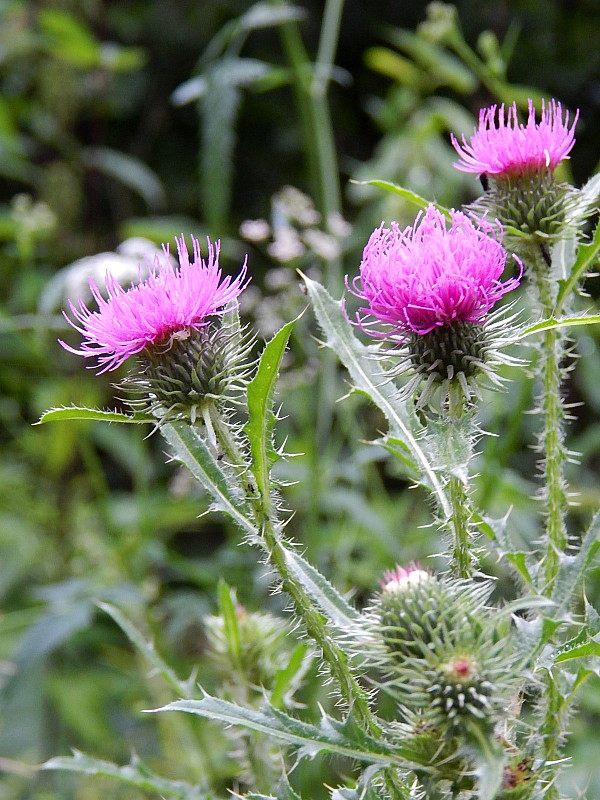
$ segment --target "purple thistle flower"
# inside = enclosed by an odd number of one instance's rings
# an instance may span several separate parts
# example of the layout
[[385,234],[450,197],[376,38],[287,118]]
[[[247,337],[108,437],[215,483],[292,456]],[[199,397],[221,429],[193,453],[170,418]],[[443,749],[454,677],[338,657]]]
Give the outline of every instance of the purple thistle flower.
[[[395,222],[387,229],[383,224],[373,232],[364,250],[359,275],[353,281],[351,291],[369,305],[358,309],[358,325],[373,336],[397,338],[402,341],[412,333],[422,335],[456,322],[469,323],[483,322],[494,304],[506,293],[517,287],[520,277],[501,282],[500,278],[505,268],[507,255],[492,225],[483,218],[476,223],[460,211],[451,211],[451,228],[447,228],[445,217],[432,204],[416,220],[414,226],[401,230]],[[385,330],[372,329],[382,323]]]
[[207,325],[210,317],[221,314],[225,306],[237,298],[245,286],[246,260],[235,280],[228,276],[223,278],[218,264],[220,245],[218,241],[213,245],[208,239],[208,261],[201,259],[199,242],[192,235],[193,259],[191,263],[183,234],[176,240],[180,266],[174,268],[168,261],[169,247],[163,246],[166,259],[156,258],[149,278],[125,290],[109,272],[106,277],[107,300],[103,297],[95,282],[90,278],[90,288],[99,310],[90,310],[81,299],[76,307],[70,300],[69,307],[74,320],[64,313],[68,323],[86,338],[78,350],[59,340],[66,350],[86,358],[96,357],[100,374],[117,368],[130,357],[141,352],[146,348],[162,348],[168,352],[174,340],[189,338],[191,331],[199,331]]
[[527,124],[519,124],[516,103],[509,107],[506,114],[504,105],[480,109],[479,124],[469,142],[462,135],[462,147],[455,136],[451,134],[451,141],[461,159],[453,164],[459,170],[480,175],[506,176],[553,171],[562,159],[566,159],[575,142],[574,131],[579,114],[578,110],[570,129],[568,111],[564,119],[561,104],[553,99],[548,106],[542,100],[541,121],[536,123],[533,101],[528,101],[529,112]]

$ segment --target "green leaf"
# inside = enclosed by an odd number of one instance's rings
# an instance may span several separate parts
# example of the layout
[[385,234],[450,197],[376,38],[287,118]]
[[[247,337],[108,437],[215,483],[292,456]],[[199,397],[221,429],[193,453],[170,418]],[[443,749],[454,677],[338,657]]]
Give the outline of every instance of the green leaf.
[[137,757],[133,757],[129,765],[119,766],[111,762],[100,760],[86,755],[78,751],[74,751],[74,755],[70,757],[54,757],[42,765],[42,769],[51,770],[62,770],[90,775],[100,775],[115,779],[143,790],[155,792],[160,795],[166,795],[179,798],[183,800],[203,800],[207,795],[198,788],[182,781],[169,780],[156,775],[146,768]]
[[381,367],[368,350],[354,335],[350,324],[344,316],[341,301],[334,301],[321,285],[303,275],[318,322],[326,335],[326,346],[333,350],[349,372],[356,388],[370,398],[383,412],[389,423],[389,436],[402,443],[410,457],[403,460],[412,468],[412,478],[431,490],[445,518],[449,518],[451,514],[450,504],[436,470],[418,441],[424,432],[415,415],[406,405],[400,406],[396,399],[397,389],[382,378]]
[[596,227],[592,241],[588,244],[584,244],[580,245],[576,260],[572,267],[571,273],[567,279],[560,282],[560,286],[557,298],[554,314],[558,315],[563,306],[566,299],[576,286],[578,282],[592,266],[600,251],[600,223]]
[[575,556],[561,555],[558,574],[552,596],[552,600],[557,604],[556,609],[552,616],[556,616],[567,607],[577,586],[600,550],[600,512],[597,512],[583,537],[579,550]]
[[156,424],[156,419],[148,415],[142,414],[136,414],[130,415],[114,411],[107,411],[76,406],[51,409],[45,412],[40,418],[36,425],[42,424],[48,422],[70,420],[93,420],[110,422],[133,423],[152,423]]
[[251,540],[256,540],[257,532],[248,514],[244,499],[234,490],[228,477],[222,470],[219,464],[197,432],[187,424],[182,422],[174,422],[160,427],[160,432],[171,447],[175,458],[187,467],[193,476],[208,492],[214,499],[212,509],[226,513],[248,534]]
[[546,319],[525,328],[521,333],[519,338],[525,338],[534,334],[548,330],[574,326],[580,326],[600,323],[600,315],[583,315],[585,316],[567,317],[557,319],[553,318]]
[[194,681],[180,681],[177,676],[156,651],[153,643],[148,641],[129,619],[117,607],[97,600],[96,605],[113,619],[125,634],[130,641],[151,665],[156,673],[160,675],[171,687],[177,695],[188,698],[193,696]]
[[47,50],[56,58],[78,68],[91,69],[100,66],[101,56],[100,44],[87,26],[68,11],[58,8],[46,7],[37,12],[38,25],[44,36],[44,43]]
[[600,642],[592,639],[584,642],[576,646],[572,646],[572,640],[562,648],[560,653],[556,658],[555,663],[560,663],[577,658],[588,657],[600,657]]
[[303,676],[310,661],[307,657],[309,650],[309,645],[304,642],[300,642],[294,649],[285,667],[281,668],[276,675],[274,687],[271,693],[270,700],[272,706],[277,709],[281,709],[285,703],[287,696],[291,696],[298,687]]
[[205,694],[202,700],[182,700],[173,702],[152,712],[180,711],[193,714],[230,725],[237,725],[274,738],[283,743],[299,747],[301,756],[312,756],[320,751],[338,754],[364,762],[384,765],[409,766],[415,763],[416,753],[407,746],[394,744],[393,749],[383,742],[375,740],[355,728],[351,728],[324,714],[318,727],[293,718],[271,706],[265,706],[259,710],[242,707],[230,702]]
[[330,622],[342,631],[353,631],[360,620],[360,616],[356,610],[350,606],[322,574],[297,552],[289,547],[284,546],[284,553],[287,567],[306,593]]
[[234,606],[235,593],[229,585],[224,580],[220,579],[218,584],[219,610],[223,620],[225,637],[229,653],[237,666],[241,665],[241,653],[240,634],[235,605]]
[[503,746],[488,733],[484,733],[474,721],[468,727],[468,738],[467,751],[474,751],[475,773],[478,777],[477,800],[494,800],[501,786],[506,755]]
[[464,63],[439,44],[428,40],[408,30],[396,28],[389,31],[388,40],[405,52],[439,84],[448,86],[460,93],[470,95],[475,91],[478,85],[478,79]]
[[588,182],[577,192],[570,198],[566,206],[566,223],[578,228],[583,220],[592,213],[597,210],[600,199],[600,172],[590,178]]
[[153,170],[139,159],[131,155],[106,147],[88,147],[83,150],[82,157],[86,166],[97,170],[111,177],[135,192],[144,200],[149,208],[154,210],[164,208],[166,201],[166,195],[161,181]]
[[256,479],[258,491],[264,499],[269,498],[270,494],[269,476],[272,465],[280,457],[274,449],[272,439],[276,417],[273,411],[274,394],[280,366],[292,329],[296,323],[297,319],[286,324],[266,345],[261,355],[256,373],[247,388],[248,421],[245,427],[245,431],[248,437],[252,459],[252,471]]
[[356,181],[352,180],[351,182],[360,185],[368,185],[377,187],[393,193],[401,197],[421,209],[425,209],[430,205],[432,205],[445,216],[447,220],[451,219],[450,211],[442,205],[427,200],[416,193],[410,190],[390,182],[382,180]]

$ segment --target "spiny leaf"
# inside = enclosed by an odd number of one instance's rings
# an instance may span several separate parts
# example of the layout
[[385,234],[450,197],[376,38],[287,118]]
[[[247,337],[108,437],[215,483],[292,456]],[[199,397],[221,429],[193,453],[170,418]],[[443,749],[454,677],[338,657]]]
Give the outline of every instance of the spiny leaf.
[[520,338],[524,338],[548,330],[557,329],[567,327],[596,324],[600,322],[600,315],[583,315],[581,316],[559,318],[550,318],[536,323],[525,328],[520,334]]
[[433,494],[444,517],[450,518],[451,508],[443,486],[434,466],[418,441],[418,437],[424,433],[416,418],[405,405],[400,405],[395,399],[396,389],[382,378],[380,365],[371,356],[368,350],[354,335],[350,324],[344,316],[341,302],[333,300],[322,285],[303,276],[318,321],[327,338],[325,344],[336,353],[348,371],[357,389],[367,396],[379,407],[386,417],[390,427],[388,434],[404,444],[411,458],[403,458],[404,462],[412,467],[414,479],[426,486]]
[[180,711],[223,722],[228,725],[237,725],[272,737],[284,743],[300,748],[300,755],[312,756],[321,751],[339,754],[362,762],[407,767],[414,764],[417,754],[407,745],[395,744],[393,749],[382,741],[378,741],[355,729],[350,737],[341,724],[332,718],[324,715],[319,726],[305,723],[269,706],[265,706],[259,710],[248,708],[206,694],[202,700],[179,700],[153,711],[157,712]]
[[425,209],[430,205],[432,205],[445,216],[447,220],[451,219],[450,211],[440,204],[434,203],[422,197],[416,193],[410,190],[390,182],[383,180],[355,181],[350,182],[360,185],[368,185],[383,189],[399,196],[406,200],[420,209]]
[[285,325],[266,345],[261,356],[255,375],[248,385],[247,392],[248,421],[244,429],[248,437],[252,459],[252,471],[256,479],[258,490],[263,498],[268,498],[270,490],[269,477],[271,467],[279,456],[273,447],[272,437],[276,419],[273,409],[274,396],[280,365],[292,330],[298,318]]
[[600,550],[600,512],[597,512],[582,540],[578,553],[574,556],[562,555],[560,561],[559,570],[552,596],[552,600],[556,603],[556,610],[552,616],[557,617],[567,606],[578,584]]
[[182,781],[169,780],[156,775],[146,768],[139,759],[133,758],[129,765],[123,766],[91,757],[75,750],[74,755],[70,757],[54,757],[42,765],[42,769],[55,770],[62,770],[87,774],[107,776],[143,790],[155,792],[160,795],[176,797],[182,800],[202,800],[208,796],[198,788]]
[[579,281],[591,267],[600,250],[600,224],[596,226],[592,241],[588,244],[584,244],[580,245],[576,260],[572,267],[571,272],[568,278],[559,282],[560,286],[558,293],[554,314],[559,314],[567,297],[573,290]]
[[258,532],[248,516],[244,498],[234,491],[230,480],[197,432],[185,422],[174,422],[160,427],[160,432],[172,448],[174,457],[188,468],[193,476],[209,493],[214,499],[215,503],[212,509],[225,512],[249,535],[251,540],[255,540]]
[[346,632],[354,630],[360,619],[358,612],[352,608],[321,573],[298,553],[290,547],[284,545],[284,551],[287,567],[306,593],[331,623],[341,630]]
[[133,423],[152,423],[156,424],[156,420],[149,415],[138,413],[131,415],[125,414],[120,412],[71,406],[51,409],[42,414],[38,422],[33,424],[41,424],[53,421],[76,420],[94,420],[110,422]]

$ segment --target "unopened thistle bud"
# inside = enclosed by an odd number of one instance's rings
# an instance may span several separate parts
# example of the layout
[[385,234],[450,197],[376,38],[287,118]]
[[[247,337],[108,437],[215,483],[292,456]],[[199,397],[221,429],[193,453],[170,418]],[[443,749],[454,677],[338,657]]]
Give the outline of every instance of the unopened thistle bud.
[[191,262],[183,235],[177,242],[179,266],[174,268],[168,258],[168,247],[164,248],[165,258],[156,257],[149,277],[125,290],[110,273],[106,277],[106,299],[92,279],[89,284],[99,310],[90,310],[81,300],[77,306],[69,304],[74,320],[65,315],[69,323],[86,338],[78,350],[61,341],[64,348],[87,358],[96,357],[100,373],[114,370],[131,357],[137,356],[137,362],[122,385],[137,396],[131,406],[153,412],[160,418],[187,417],[193,421],[206,398],[216,401],[237,388],[242,377],[249,344],[236,325],[223,323],[225,307],[235,303],[245,284],[246,267],[245,262],[237,278],[222,277],[218,262],[219,244],[208,243],[208,261],[201,259],[199,243],[192,237],[194,258]]
[[469,141],[462,137],[462,146],[453,135],[452,143],[461,159],[454,164],[457,169],[479,175],[487,189],[484,194],[473,206],[477,214],[487,210],[503,224],[517,229],[532,236],[537,235],[547,238],[559,235],[564,228],[568,201],[574,190],[568,185],[555,180],[554,171],[560,162],[567,157],[575,142],[574,131],[578,116],[578,111],[570,128],[568,112],[564,119],[561,104],[553,100],[547,105],[542,100],[541,119],[537,123],[533,102],[529,99],[529,112],[526,124],[519,124],[516,103],[506,110],[504,105],[485,108],[480,111],[479,124]]
[[489,313],[503,295],[517,287],[520,278],[501,280],[508,256],[501,243],[501,235],[485,218],[475,221],[459,211],[452,211],[450,229],[443,214],[431,205],[417,219],[414,226],[401,230],[396,223],[375,230],[365,248],[359,274],[352,283],[351,292],[367,303],[357,314],[358,325],[367,333],[391,345],[386,354],[398,360],[391,373],[395,375],[412,372],[413,376],[403,390],[405,395],[416,393],[418,409],[433,403],[437,393],[441,407],[447,409],[461,408],[479,395],[479,384],[500,383],[495,367],[511,359],[498,353],[512,340],[505,332],[511,321]]
[[441,579],[411,564],[407,569],[399,567],[384,576],[381,591],[371,611],[374,628],[382,644],[378,665],[385,675],[385,686],[396,698],[400,707],[416,710],[425,722],[443,730],[454,730],[467,720],[474,724],[489,727],[501,714],[514,678],[514,655],[511,639],[500,636],[498,622],[484,604],[489,592],[487,585],[446,578]]

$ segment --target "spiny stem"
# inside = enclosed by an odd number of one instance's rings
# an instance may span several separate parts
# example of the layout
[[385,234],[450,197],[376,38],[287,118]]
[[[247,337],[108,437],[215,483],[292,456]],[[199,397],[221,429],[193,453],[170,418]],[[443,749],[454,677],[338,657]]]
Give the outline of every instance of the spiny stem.
[[[542,436],[542,445],[544,453],[544,469],[546,481],[546,547],[540,572],[540,589],[546,594],[550,591],[557,575],[560,556],[567,544],[565,513],[568,506],[564,475],[564,409],[561,393],[562,372],[561,361],[564,355],[563,336],[555,329],[544,331],[541,351],[542,409],[544,424]],[[552,316],[555,302],[553,281],[543,253],[538,243],[532,241],[527,253],[532,268],[541,308],[545,319]]]
[[473,557],[471,553],[469,539],[469,518],[467,494],[463,481],[456,476],[452,476],[449,481],[449,491],[452,508],[452,524],[454,535],[454,544],[452,554],[452,570],[458,578],[471,578],[473,569]]
[[[347,664],[347,658],[331,637],[325,620],[288,568],[285,546],[281,537],[279,524],[276,519],[276,509],[272,497],[258,494],[251,498],[257,530],[261,533],[262,543],[269,562],[278,574],[283,589],[291,599],[297,616],[302,620],[309,635],[320,649],[324,659],[328,664],[332,675],[337,681],[343,699],[352,710],[359,724],[370,734],[379,735],[381,730],[370,710],[366,691],[359,685]],[[226,422],[222,419],[216,406],[210,406],[210,418],[212,429],[230,464],[239,476],[244,492],[248,493],[250,479],[248,466]]]

